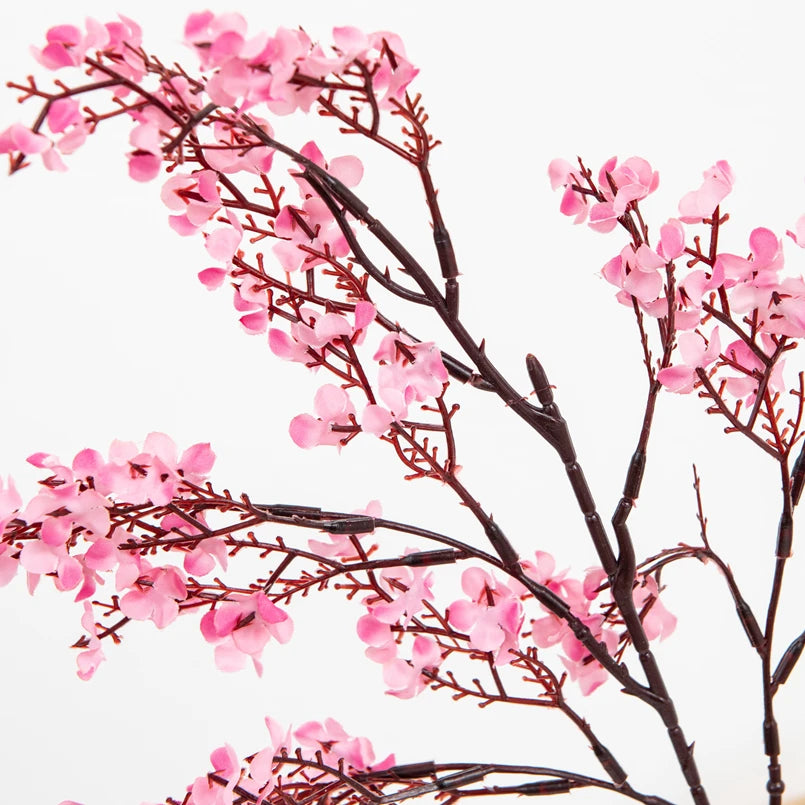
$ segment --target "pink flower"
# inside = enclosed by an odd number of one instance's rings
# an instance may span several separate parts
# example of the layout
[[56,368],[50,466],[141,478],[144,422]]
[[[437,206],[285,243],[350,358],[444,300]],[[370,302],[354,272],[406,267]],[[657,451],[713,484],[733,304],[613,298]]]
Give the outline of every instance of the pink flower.
[[650,303],[658,298],[663,289],[663,277],[659,270],[665,268],[665,261],[644,243],[636,251],[632,245],[628,243],[619,255],[608,262],[602,269],[602,275],[611,283],[625,292],[629,298],[633,296],[642,303]]
[[190,790],[191,794],[190,804],[195,805],[231,805],[233,800],[233,791],[239,782],[241,770],[240,763],[232,747],[228,744],[213,751],[210,760],[214,773],[227,779],[227,785],[223,786],[212,781],[207,775],[196,778]]
[[216,645],[215,654],[216,665],[221,671],[231,672],[243,668],[249,656],[252,660],[258,675],[262,675],[262,666],[259,659],[266,644],[272,637],[281,643],[287,643],[292,634],[293,624],[289,616],[272,602],[261,590],[251,595],[228,599],[215,609],[208,612],[203,616],[200,626],[205,640]]
[[378,374],[378,389],[380,397],[395,419],[404,418],[407,414],[407,407],[413,400],[424,401],[431,397],[441,396],[443,385],[449,378],[442,360],[440,351],[433,342],[415,342],[403,333],[389,333],[382,341],[374,356],[381,364]]
[[642,620],[646,635],[649,640],[659,639],[664,641],[676,628],[677,618],[667,610],[659,598],[659,591],[656,579],[652,576],[647,576],[634,588],[633,597],[639,612],[645,610]]
[[[753,405],[759,382],[759,378],[765,371],[765,366],[751,348],[742,339],[737,339],[726,347],[723,351],[723,356],[728,367],[739,374],[726,376],[726,391],[738,399],[745,399],[745,405]],[[771,392],[782,391],[785,386],[783,378],[783,372],[785,361],[777,359],[769,379],[768,388]],[[771,355],[775,349],[775,345],[770,336],[762,332],[760,346],[767,355]]]
[[93,20],[88,20],[88,31],[85,35],[78,27],[70,25],[61,25],[50,28],[46,35],[47,44],[43,49],[31,48],[33,55],[42,65],[51,70],[80,65],[87,50],[104,47],[108,41],[108,34],[103,27]]
[[80,653],[77,658],[78,669],[77,674],[82,680],[87,681],[93,676],[98,667],[105,659],[101,646],[101,642],[97,635],[97,626],[94,620],[92,605],[88,602],[84,602],[84,614],[80,622],[88,636],[88,648]]
[[302,753],[307,757],[315,757],[318,752],[326,764],[337,767],[340,760],[344,760],[348,766],[357,771],[382,770],[394,765],[394,756],[391,755],[378,764],[374,764],[375,756],[371,742],[366,738],[349,736],[340,723],[329,717],[324,723],[314,721],[306,722],[294,731],[294,736],[301,746],[309,751]]
[[[568,655],[561,658],[572,680],[578,683],[582,695],[588,696],[609,679],[609,674],[600,663],[592,659],[580,642],[571,635],[566,636],[563,646]],[[617,635],[611,630],[595,630],[596,619],[600,622],[600,616],[592,616],[591,621],[587,625],[594,629],[594,633],[599,641],[605,643],[610,654],[614,653],[618,643]],[[570,647],[571,643],[578,647],[574,650]]]
[[1,537],[7,525],[14,517],[22,505],[22,499],[19,494],[12,479],[9,477],[5,485],[1,476],[0,478],[0,535]]
[[[285,205],[275,220],[274,231],[280,240],[271,248],[285,272],[308,270],[327,261],[317,256],[313,252],[344,257],[350,253],[348,242],[326,204],[314,194],[308,183],[299,176],[294,176],[303,199],[300,205]],[[315,143],[311,141],[301,148],[300,153],[348,187],[355,187],[363,176],[363,166],[358,158],[350,155],[335,158],[328,163]]]
[[481,651],[494,653],[496,665],[508,664],[514,659],[509,653],[509,649],[516,649],[519,645],[519,632],[523,619],[522,607],[519,600],[510,588],[479,568],[470,568],[462,573],[462,588],[470,600],[460,599],[448,606],[449,623],[459,630],[468,632],[471,646]]
[[614,213],[618,216],[623,215],[632,201],[642,200],[657,189],[659,182],[659,174],[651,168],[650,164],[643,158],[634,156],[627,159],[619,166],[609,169],[609,178],[605,182],[601,182],[602,188],[610,189],[610,178],[617,188],[613,202]]
[[354,417],[355,410],[345,390],[332,384],[326,384],[317,391],[314,400],[314,410],[318,416],[314,417],[308,414],[300,414],[291,421],[289,431],[294,443],[306,449],[319,445],[340,445],[345,434],[332,430],[332,426],[346,426],[352,423],[351,417]]
[[20,123],[15,123],[0,133],[0,153],[8,153],[37,154],[48,150],[51,146],[50,140],[45,136],[34,132]]
[[424,602],[433,600],[434,596],[432,592],[433,574],[424,567],[412,567],[401,566],[384,569],[380,575],[380,581],[390,600],[382,600],[369,606],[371,614],[383,623],[407,625],[425,606]]
[[238,218],[229,207],[226,211],[226,216],[230,225],[217,228],[207,235],[205,241],[205,248],[213,259],[230,264],[236,253],[243,236],[243,227]]
[[672,261],[682,256],[685,252],[685,238],[684,227],[678,219],[672,218],[660,227],[660,242],[657,249],[658,254],[667,261]]
[[442,655],[437,642],[428,637],[419,635],[414,639],[411,660],[407,662],[400,658],[394,658],[383,664],[383,679],[389,689],[387,693],[401,699],[412,698],[420,693],[428,685],[429,678],[423,674],[423,670],[432,670],[438,667],[442,661]]
[[171,565],[149,569],[133,583],[133,588],[120,599],[120,609],[123,614],[134,620],[150,620],[160,629],[164,628],[176,619],[179,613],[179,603],[188,597],[186,575],[178,568]]
[[679,203],[680,218],[683,223],[697,223],[712,216],[715,209],[731,191],[734,182],[734,178],[730,164],[722,160],[703,173],[704,180],[700,188],[685,195]]
[[677,337],[678,350],[681,361],[659,371],[657,380],[671,392],[684,394],[693,390],[698,380],[696,369],[705,369],[719,357],[721,350],[719,329],[715,326],[707,340],[699,331],[679,333]]
[[201,170],[189,175],[173,173],[165,183],[161,192],[162,201],[172,211],[181,214],[171,216],[170,225],[181,235],[193,234],[210,221],[222,207],[217,185],[218,173],[212,170]]

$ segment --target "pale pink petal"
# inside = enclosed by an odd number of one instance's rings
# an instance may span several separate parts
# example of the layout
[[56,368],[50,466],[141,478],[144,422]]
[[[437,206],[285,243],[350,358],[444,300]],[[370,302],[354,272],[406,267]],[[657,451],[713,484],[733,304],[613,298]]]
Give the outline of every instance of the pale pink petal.
[[422,636],[417,636],[414,641],[412,652],[412,661],[414,665],[420,668],[429,668],[437,666],[441,663],[442,657],[438,644],[432,639]]
[[361,427],[364,432],[370,433],[378,437],[387,432],[394,418],[390,412],[384,407],[374,404],[370,404],[365,407],[361,420]]
[[256,593],[255,596],[257,608],[260,617],[266,622],[272,624],[280,623],[288,619],[287,613],[278,607],[270,600],[268,596],[263,593]]
[[595,204],[591,207],[588,225],[595,231],[605,233],[612,231],[618,224],[617,215],[611,202],[601,202]]
[[186,213],[179,215],[172,215],[168,217],[168,223],[172,230],[182,237],[189,237],[198,233],[199,227],[192,223],[189,219]]
[[468,632],[478,619],[479,611],[478,605],[466,600],[459,600],[449,605],[449,623],[464,632]]
[[293,441],[298,446],[307,449],[320,444],[328,430],[327,424],[307,414],[300,414],[291,421],[289,428],[289,432]]
[[483,651],[494,651],[500,648],[505,636],[499,625],[488,615],[480,619],[470,633],[470,643],[473,647]]
[[274,354],[283,359],[306,363],[310,358],[307,346],[298,342],[285,332],[277,328],[270,328],[268,334],[268,339],[269,347]]
[[236,629],[232,632],[232,639],[235,646],[241,651],[250,655],[259,655],[270,638],[270,632],[266,625],[255,620],[240,628]]
[[74,98],[60,98],[50,105],[47,116],[48,126],[53,133],[59,133],[64,132],[67,127],[73,125],[82,121],[79,102]]
[[56,570],[58,563],[58,556],[49,547],[40,541],[34,541],[26,542],[21,552],[19,561],[23,568],[30,573],[37,574],[43,574],[52,572]]
[[229,643],[225,643],[220,645],[216,646],[214,653],[216,667],[220,670],[226,672],[232,672],[240,670],[246,666],[247,656]]
[[152,180],[159,174],[162,161],[161,156],[146,152],[136,152],[129,155],[129,176],[136,181],[145,182]]
[[360,183],[363,175],[363,166],[361,162],[357,157],[349,155],[335,158],[329,163],[329,173],[348,187],[354,187]]
[[198,277],[201,283],[209,290],[216,289],[222,285],[226,277],[227,273],[225,269],[212,267],[204,270],[198,273]]
[[485,592],[487,588],[494,589],[495,584],[490,575],[485,571],[480,568],[472,567],[462,572],[461,584],[463,592],[474,600],[478,600]]
[[557,158],[550,162],[548,169],[548,173],[552,189],[555,190],[562,186],[569,184],[572,180],[572,173],[574,169],[573,165],[565,159]]
[[136,620],[147,620],[151,615],[154,608],[154,602],[152,596],[138,590],[132,590],[122,597],[119,604],[121,612],[127,617]]
[[360,639],[365,643],[371,646],[378,647],[383,646],[393,639],[391,630],[389,625],[380,621],[371,615],[364,615],[359,620],[357,626],[357,632]]
[[267,309],[261,309],[240,317],[239,321],[244,329],[249,334],[254,335],[263,333],[267,330],[268,324],[268,313]]
[[208,235],[205,241],[205,247],[207,251],[214,259],[226,262],[231,260],[234,255],[241,240],[242,235],[233,228],[219,228]]
[[325,384],[317,390],[314,399],[314,408],[319,416],[326,419],[333,419],[347,411],[350,405],[349,397],[346,391],[339,386],[332,384]]
[[659,371],[658,376],[658,381],[671,392],[680,393],[687,393],[693,390],[693,387],[696,377],[693,369],[687,366],[680,365],[665,368]]

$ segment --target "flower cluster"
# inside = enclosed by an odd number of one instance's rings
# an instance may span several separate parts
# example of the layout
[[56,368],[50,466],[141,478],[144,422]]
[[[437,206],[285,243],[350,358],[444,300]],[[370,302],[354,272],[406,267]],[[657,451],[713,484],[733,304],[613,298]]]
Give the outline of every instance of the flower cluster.
[[[68,466],[51,454],[37,453],[28,458],[30,463],[51,473],[41,484],[40,490],[25,506],[11,481],[0,489],[0,522],[6,537],[0,544],[0,584],[8,584],[20,568],[26,572],[29,590],[34,591],[44,575],[52,578],[56,589],[75,592],[75,600],[84,602],[85,651],[78,655],[79,677],[89,678],[103,658],[90,600],[97,588],[113,578],[119,612],[131,621],[151,621],[160,630],[173,622],[182,610],[181,605],[188,597],[188,575],[204,576],[218,566],[227,568],[227,550],[222,538],[206,535],[194,543],[192,538],[206,528],[202,511],[195,517],[195,526],[169,509],[169,505],[189,495],[190,488],[203,483],[215,460],[209,444],[194,444],[180,455],[173,441],[162,433],[151,433],[141,448],[132,442],[113,441],[107,457],[92,449],[81,450]],[[292,620],[263,594],[227,598],[202,619],[201,632],[207,641],[216,644],[216,664],[225,670],[235,670],[251,658],[259,673],[261,651],[270,637],[286,643],[292,631]],[[147,511],[153,509],[164,511],[158,524],[163,532],[181,534],[190,544],[175,546],[183,561],[183,568],[166,561],[157,564],[130,546],[132,536],[119,512]]]
[[371,660],[383,665],[383,679],[388,688],[388,693],[399,698],[410,698],[421,692],[428,683],[428,679],[422,671],[435,669],[441,664],[442,655],[436,640],[424,635],[417,635],[413,641],[410,661],[398,656],[400,646],[397,637],[425,607],[425,602],[433,600],[432,585],[432,573],[421,567],[386,568],[379,576],[382,595],[372,594],[362,602],[369,612],[358,619],[357,630],[359,638],[368,645],[365,654]]
[[468,598],[455,601],[448,607],[448,620],[451,625],[468,634],[471,647],[479,651],[492,653],[496,665],[507,664],[514,659],[509,650],[519,649],[519,634],[523,621],[523,609],[519,597],[519,584],[507,585],[480,568],[470,568],[462,573],[461,586]]
[[231,597],[215,609],[209,611],[202,617],[200,626],[204,638],[215,645],[215,661],[218,669],[229,672],[239,670],[244,667],[247,657],[251,658],[258,675],[262,675],[262,665],[259,659],[265,646],[271,637],[284,644],[292,637],[293,625],[289,616],[277,606],[261,591],[247,596]]
[[[587,627],[598,641],[605,644],[609,653],[614,655],[621,639],[610,621],[614,609],[610,594],[604,592],[606,575],[602,568],[590,568],[582,581],[568,577],[568,570],[557,572],[555,560],[548,552],[536,551],[536,563],[525,561],[520,563],[528,576],[554,593],[568,605],[572,613]],[[571,678],[578,683],[582,694],[589,695],[609,678],[608,674],[576,637],[567,622],[546,610],[547,615],[532,621],[531,635],[534,642],[540,649],[560,645],[562,650],[561,659]],[[650,576],[640,577],[634,588],[633,595],[637,609],[642,615],[643,627],[649,640],[663,639],[673,632],[677,620],[663,605],[659,599],[659,590],[655,579]]]
[[[197,778],[187,788],[187,794],[182,801],[186,805],[231,805],[242,800],[245,793],[255,805],[262,805],[280,782],[290,754],[292,764],[298,769],[305,766],[305,761],[311,762],[316,774],[316,784],[325,784],[334,778],[331,773],[321,770],[322,765],[335,771],[341,769],[350,773],[385,770],[395,765],[395,759],[393,754],[376,764],[372,745],[368,738],[350,736],[338,721],[329,717],[322,723],[314,721],[306,722],[296,729],[285,728],[272,717],[265,717],[265,723],[269,733],[269,743],[242,762],[231,745],[226,744],[214,750],[210,756],[211,771]],[[81,805],[73,801],[64,801],[59,805]]]
[[308,112],[320,93],[319,84],[329,76],[343,74],[355,63],[372,74],[376,90],[383,93],[381,104],[389,106],[393,100],[401,100],[407,86],[418,72],[407,60],[402,42],[396,35],[385,32],[366,34],[353,27],[333,28],[333,50],[329,54],[303,31],[279,28],[273,37],[264,32],[249,36],[246,21],[241,15],[232,13],[216,15],[209,11],[190,15],[185,26],[185,42],[197,52],[203,71],[214,70],[205,87],[214,103],[223,106],[236,106],[245,109],[262,102],[275,114],[286,115],[298,110]]
[[[660,228],[657,246],[651,249],[646,232],[637,227],[631,215],[637,204],[658,186],[657,175],[643,158],[632,157],[619,166],[613,157],[600,170],[597,184],[589,171],[555,159],[548,168],[553,188],[565,187],[560,209],[578,223],[588,220],[594,230],[608,233],[620,222],[630,233],[630,242],[601,269],[604,278],[619,289],[617,299],[628,307],[636,303],[649,316],[671,322],[677,334],[677,358],[658,372],[658,380],[671,392],[686,393],[701,385],[699,372],[716,373],[725,381],[722,391],[751,406],[755,400],[761,377],[768,371],[767,389],[772,393],[784,391],[783,369],[785,361],[779,358],[784,339],[805,337],[805,282],[802,277],[782,277],[784,262],[782,241],[773,231],[759,226],[750,233],[748,257],[726,252],[702,253],[698,240],[689,235],[685,226],[704,224],[716,229],[721,223],[719,206],[733,189],[734,177],[730,165],[722,160],[704,172],[701,187],[686,194],[679,203],[679,218],[670,218]],[[715,309],[721,322],[734,317],[739,326],[751,321],[749,331],[723,346],[720,326],[711,322]],[[684,269],[676,263],[682,258],[689,260]],[[797,233],[788,233],[799,244]]]
[[[370,741],[366,738],[349,736],[338,721],[329,718],[324,722],[307,722],[295,730],[283,728],[275,719],[268,717],[264,720],[269,731],[270,741],[266,746],[254,754],[242,765],[234,749],[228,744],[214,750],[210,757],[212,772],[197,778],[188,788],[189,795],[184,801],[188,805],[231,805],[242,798],[245,792],[257,805],[261,805],[274,789],[283,773],[283,760],[295,746],[294,757],[301,761],[310,760],[337,770],[343,762],[349,771],[357,772],[386,769],[394,765],[394,756],[390,755],[378,764],[374,764],[374,752]],[[326,772],[322,773],[317,768],[318,782],[325,781],[332,777]]]

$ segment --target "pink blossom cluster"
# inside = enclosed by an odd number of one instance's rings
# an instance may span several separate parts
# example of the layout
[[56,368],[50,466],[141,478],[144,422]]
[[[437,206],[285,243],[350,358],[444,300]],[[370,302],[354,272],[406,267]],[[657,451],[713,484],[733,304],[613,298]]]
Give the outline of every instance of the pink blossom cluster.
[[422,567],[398,567],[384,569],[378,578],[384,595],[370,595],[363,602],[368,612],[359,619],[357,629],[358,637],[369,646],[364,653],[371,660],[383,665],[383,679],[388,688],[388,693],[399,698],[410,698],[417,695],[426,687],[428,680],[422,671],[435,669],[441,664],[442,654],[438,644],[433,638],[420,634],[415,636],[411,650],[411,657],[407,660],[399,656],[399,639],[413,619],[425,609],[425,602],[433,600],[432,585],[432,574]]
[[[375,765],[373,747],[367,738],[349,736],[338,721],[329,718],[323,723],[311,721],[302,725],[294,731],[284,728],[273,718],[265,718],[271,741],[243,765],[232,747],[227,744],[213,751],[210,758],[213,771],[197,778],[188,789],[190,795],[185,805],[231,805],[246,792],[254,798],[255,805],[261,805],[273,790],[283,771],[281,759],[283,754],[296,754],[297,746],[301,758],[318,762],[318,756],[324,765],[337,769],[343,760],[347,768],[355,771],[380,770],[393,766],[395,761],[393,754]],[[226,786],[212,779],[212,775],[226,780]]]
[[[360,419],[360,429],[380,437],[387,432],[392,422],[404,419],[408,414],[408,406],[415,401],[422,402],[440,396],[449,377],[439,350],[433,342],[416,342],[405,334],[392,332],[383,338],[372,359],[379,363],[376,388],[381,403],[372,400],[364,406]],[[359,302],[355,304],[354,325],[343,316],[335,313],[320,314],[312,308],[303,307],[299,310],[304,320],[291,325],[291,335],[273,327],[269,332],[269,343],[273,352],[284,359],[307,363],[317,368],[316,358],[324,356],[323,349],[347,338],[353,346],[362,343],[367,326],[375,319],[376,310],[371,303]],[[346,389],[332,384],[325,384],[317,392],[314,399],[314,414],[299,414],[290,423],[290,436],[299,447],[308,448],[319,445],[340,445],[345,435],[333,426],[347,427],[358,422],[355,407]]]
[[[602,597],[602,585],[607,575],[600,567],[588,569],[582,582],[568,576],[568,570],[557,572],[555,560],[549,553],[537,551],[535,555],[536,563],[525,561],[521,563],[527,575],[559,596],[569,607],[572,613],[588,627],[595,638],[606,645],[610,654],[614,654],[619,642],[618,634],[607,621],[606,611],[612,603],[608,592]],[[572,680],[577,682],[583,695],[588,695],[609,679],[609,674],[589,653],[582,643],[576,638],[567,622],[546,610],[547,615],[532,621],[531,635],[534,642],[540,649],[560,645],[563,652],[560,657]],[[634,588],[633,595],[638,611],[643,611],[643,626],[649,640],[664,639],[672,633],[677,619],[661,604],[656,580],[652,577],[642,577]]]
[[[218,181],[220,173],[242,170],[269,171],[273,151],[264,147],[246,150],[253,159],[238,158],[237,163],[223,164],[221,158],[206,161],[218,164],[218,171],[208,169],[171,176],[163,186],[162,199],[168,208],[180,214],[170,216],[170,225],[181,235],[195,235],[208,223],[214,228],[203,231],[207,253],[227,266],[206,268],[199,275],[200,281],[210,290],[220,287],[228,273],[235,281],[235,309],[247,313],[239,320],[249,334],[265,333],[268,320],[265,288],[258,278],[233,269],[232,262],[243,236],[243,225],[229,208],[224,226],[215,226],[221,203]],[[283,271],[290,272],[309,270],[327,261],[322,255],[344,257],[350,253],[347,241],[324,202],[313,194],[307,182],[292,171],[301,196],[300,203],[283,205],[273,221],[273,235],[278,241],[271,249]],[[349,187],[357,186],[364,170],[359,158],[348,155],[335,158],[328,163],[315,143],[311,141],[302,147],[300,154]],[[208,154],[234,154],[238,151],[209,149]]]
[[68,67],[80,67],[90,51],[100,51],[116,57],[122,73],[133,81],[139,81],[142,77],[142,60],[136,51],[141,47],[142,33],[140,26],[129,18],[119,14],[119,20],[103,24],[91,18],[86,18],[86,31],[72,25],[61,25],[50,28],[46,35],[47,44],[42,48],[30,48],[34,56],[45,68],[55,71]]
[[[25,507],[12,482],[0,486],[0,526],[21,536],[18,542],[0,541],[0,585],[8,584],[21,567],[27,574],[29,591],[34,592],[42,576],[50,576],[59,591],[76,591],[75,600],[86,602],[82,621],[90,646],[78,656],[79,677],[89,678],[103,658],[89,599],[112,576],[121,613],[132,620],[151,621],[159,629],[167,627],[180,613],[180,604],[188,598],[188,573],[203,577],[217,565],[227,568],[227,550],[221,537],[204,538],[193,548],[180,548],[184,567],[165,562],[157,565],[137,551],[122,548],[133,535],[124,527],[115,523],[109,512],[117,507],[163,506],[188,494],[187,484],[200,485],[211,470],[215,457],[208,443],[198,443],[179,454],[173,441],[162,433],[151,433],[141,449],[134,442],[113,441],[107,457],[93,449],[80,450],[69,466],[50,454],[35,453],[28,462],[51,473]],[[216,644],[216,664],[226,670],[234,670],[251,658],[259,672],[259,657],[270,636],[285,643],[293,630],[290,618],[260,593],[223,602],[201,620],[202,633],[207,641]],[[188,537],[202,532],[176,514],[168,512],[159,522],[166,532],[176,529]],[[195,521],[204,526],[201,515]]]
[[[56,587],[61,590],[78,589],[77,600],[83,600],[94,594],[99,571],[109,571],[118,566],[125,577],[135,567],[149,573],[150,567],[144,558],[117,550],[117,545],[127,537],[122,529],[112,529],[108,510],[119,500],[134,505],[149,502],[157,506],[165,504],[181,493],[182,481],[201,483],[212,466],[215,457],[208,444],[193,445],[179,457],[174,442],[164,434],[152,433],[146,439],[142,449],[132,442],[113,441],[107,458],[91,448],[80,451],[68,467],[51,454],[35,453],[28,458],[28,462],[51,473],[36,496],[22,509],[21,500],[11,484],[3,497],[4,509],[0,515],[0,522],[9,523],[12,518],[37,526],[37,539],[27,540],[19,553],[18,564],[27,572],[29,588],[33,591],[42,575],[53,575]],[[89,546],[84,554],[69,553],[69,549],[77,533]],[[9,549],[6,545],[3,581],[7,584],[17,568],[8,564]],[[129,586],[129,582],[121,582],[119,589]]]
[[53,137],[32,131],[21,123],[14,123],[0,134],[0,153],[22,152],[26,154],[40,154],[45,167],[50,170],[65,171],[66,167],[60,155],[71,154],[83,144],[89,132],[89,128],[80,111],[79,102],[71,97],[52,102],[45,121]]
[[[55,26],[47,31],[45,45],[41,48],[32,47],[32,53],[39,63],[51,70],[81,66],[90,52],[101,51],[114,60],[117,72],[131,81],[138,82],[144,77],[143,59],[138,51],[141,45],[141,29],[133,20],[120,15],[119,20],[102,24],[88,17],[85,31],[71,24]],[[49,104],[46,121],[52,137],[32,131],[18,122],[0,133],[0,153],[40,154],[47,169],[62,171],[67,169],[60,155],[71,154],[83,144],[92,128],[82,114],[79,99],[65,96]],[[120,99],[131,92],[126,86],[119,86],[114,90]],[[132,176],[141,171],[135,161]],[[136,150],[129,159],[138,157]]]
[[463,572],[461,580],[462,590],[469,598],[456,600],[448,608],[448,620],[450,625],[468,634],[471,647],[482,652],[491,652],[496,665],[508,664],[516,658],[509,652],[519,649],[519,635],[524,616],[520,597],[526,590],[517,582],[506,584],[480,568],[469,568]]
[[[802,277],[782,277],[784,258],[781,239],[767,228],[755,228],[749,236],[749,256],[722,252],[688,269],[673,262],[682,258],[703,257],[687,232],[685,225],[711,223],[717,209],[731,191],[735,177],[729,164],[722,160],[704,172],[701,186],[685,195],[679,203],[679,218],[671,218],[661,226],[655,250],[644,240],[636,246],[631,241],[601,269],[604,278],[619,289],[617,299],[629,307],[634,301],[650,316],[660,319],[673,314],[674,327],[679,331],[677,360],[658,374],[660,382],[672,392],[688,393],[698,385],[697,371],[715,366],[726,381],[726,392],[752,405],[762,366],[757,350],[771,357],[777,347],[773,337],[805,337],[805,282]],[[632,157],[619,166],[613,157],[600,170],[597,183],[564,160],[554,160],[548,169],[553,188],[566,187],[559,209],[580,224],[589,217],[589,226],[599,232],[609,232],[620,222],[624,223],[631,208],[658,187],[657,175],[644,159]],[[726,300],[730,313],[753,316],[754,350],[744,338],[735,339],[722,348],[719,326],[705,325],[711,315],[706,307],[717,295]],[[784,361],[777,360],[768,388],[773,392],[785,389],[782,374]],[[674,267],[674,298],[668,299],[668,269]],[[798,234],[788,233],[799,244]]]
[[[205,84],[206,94],[214,104],[244,111],[261,102],[274,114],[289,114],[297,110],[308,112],[321,93],[321,82],[329,76],[337,77],[336,87],[350,90],[349,73],[372,75],[372,88],[382,109],[404,99],[406,87],[418,72],[406,58],[403,43],[397,35],[385,31],[366,34],[353,27],[334,28],[334,45],[329,55],[302,31],[279,28],[273,37],[264,32],[248,37],[245,20],[238,14],[216,14],[206,11],[189,15],[185,27],[185,41],[198,55],[204,69],[215,71]],[[83,30],[75,25],[59,25],[47,30],[45,46],[31,49],[39,62],[52,71],[85,65],[95,56],[113,63],[114,71],[133,83],[141,83],[147,71],[147,58],[142,48],[141,28],[122,14],[118,20],[102,24],[89,17]],[[158,175],[163,159],[162,144],[178,131],[176,122],[160,108],[171,109],[178,98],[186,109],[200,109],[205,99],[179,75],[152,91],[154,103],[127,111],[136,124],[130,135],[129,174],[136,181],[149,181]],[[78,100],[68,96],[52,103],[46,119],[53,138],[16,123],[0,133],[0,153],[41,154],[46,169],[66,170],[60,155],[73,153],[93,130],[92,119],[83,117]],[[271,157],[270,150],[257,144],[242,154],[223,151],[209,159],[216,170],[248,169],[267,172]],[[214,125],[215,146],[234,138],[224,125]],[[122,83],[111,88],[117,98],[124,98],[132,91]]]
[[[283,773],[287,778],[288,770],[283,768],[283,757],[288,756],[321,764],[337,770],[342,762],[348,772],[382,771],[396,765],[393,753],[376,764],[373,746],[368,738],[349,735],[338,721],[329,717],[323,723],[315,721],[306,722],[295,730],[284,727],[272,717],[265,717],[265,723],[269,733],[269,743],[242,762],[231,745],[227,744],[217,748],[210,755],[211,772],[196,778],[187,788],[188,796],[182,800],[185,805],[231,805],[242,800],[244,791],[256,805],[262,805],[274,789]],[[333,777],[316,769],[317,781],[322,782]],[[59,805],[81,805],[73,801],[64,801]]]
[[200,623],[202,635],[209,642],[215,644],[215,663],[219,669],[228,672],[240,670],[245,666],[247,658],[251,658],[258,675],[262,674],[261,654],[265,646],[272,637],[282,644],[288,642],[292,636],[293,625],[289,616],[272,602],[263,592],[258,591],[249,595],[235,596],[231,594],[223,603],[203,616]]
[[[326,262],[325,258],[316,256],[310,251],[342,257],[349,255],[350,249],[344,236],[323,200],[315,195],[307,181],[293,172],[293,176],[297,184],[302,201],[300,205],[284,205],[274,223],[274,234],[281,239],[272,249],[283,269],[289,273],[302,269],[307,270]],[[344,155],[327,162],[315,142],[310,141],[300,149],[300,154],[349,188],[355,188],[363,177],[363,165],[355,155]]]
[[397,35],[386,32],[364,33],[353,27],[333,28],[333,49],[329,54],[303,31],[278,28],[273,37],[264,32],[249,36],[246,21],[241,15],[232,13],[216,15],[209,11],[189,15],[185,28],[185,42],[194,48],[205,71],[214,70],[205,86],[214,103],[223,106],[236,106],[245,109],[262,102],[275,114],[284,115],[299,110],[308,112],[321,91],[319,85],[326,77],[343,74],[356,62],[372,76],[374,90],[381,96],[381,107],[388,108],[393,100],[402,101],[405,89],[418,72],[406,58],[403,43]]

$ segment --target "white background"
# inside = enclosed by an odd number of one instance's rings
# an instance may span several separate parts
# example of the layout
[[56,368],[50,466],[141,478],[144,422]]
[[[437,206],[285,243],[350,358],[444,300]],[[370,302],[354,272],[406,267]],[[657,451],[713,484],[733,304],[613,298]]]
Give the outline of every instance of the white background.
[[[247,1],[238,7],[255,29],[299,25],[326,44],[333,24],[399,31],[415,64],[434,133],[445,142],[432,165],[462,271],[463,316],[507,375],[525,390],[524,353],[535,351],[548,371],[602,513],[612,512],[637,435],[646,386],[634,322],[596,273],[622,246],[620,235],[598,236],[563,219],[545,176],[550,158],[583,156],[595,169],[612,154],[646,156],[661,173],[661,190],[643,207],[654,232],[715,160],[729,159],[738,177],[721,248],[744,254],[750,229],[761,224],[782,234],[805,209],[800,20],[789,18],[787,4],[715,3],[556,3],[312,2],[277,4]],[[87,445],[103,450],[114,437],[141,440],[151,430],[167,431],[181,445],[210,440],[219,457],[212,479],[251,498],[350,509],[380,497],[388,516],[434,526],[471,541],[481,537],[448,490],[429,482],[406,483],[388,450],[368,438],[344,451],[299,452],[287,437],[287,422],[309,406],[318,381],[303,370],[274,359],[261,339],[243,336],[226,293],[209,294],[194,278],[210,261],[198,242],[180,239],[168,229],[156,182],[137,186],[126,177],[124,128],[108,127],[71,160],[67,174],[47,174],[37,161],[22,175],[2,180],[0,335],[3,387],[0,421],[0,467],[29,495],[37,478],[24,457],[42,449],[68,458]],[[208,766],[209,751],[227,741],[243,756],[264,745],[263,715],[295,723],[332,716],[405,763],[423,759],[522,762],[600,773],[582,738],[555,713],[452,703],[444,691],[404,703],[384,695],[379,667],[366,663],[353,628],[359,611],[333,592],[295,608],[295,641],[265,650],[266,676],[218,674],[192,617],[162,632],[136,624],[90,684],[77,680],[69,644],[79,635],[80,607],[45,588],[29,599],[21,577],[0,593],[3,722],[0,733],[4,801],[48,804],[71,798],[86,805],[128,805],[177,795]],[[702,400],[662,396],[641,502],[631,522],[640,555],[697,537],[690,465],[698,462],[713,543],[731,563],[757,613],[765,612],[779,502],[779,477],[769,459],[704,414]],[[760,733],[759,663],[743,637],[724,587],[711,567],[687,565],[667,572],[665,602],[681,619],[676,635],[656,648],[714,803],[760,803],[765,776]],[[464,409],[458,421],[463,479],[526,555],[543,548],[580,572],[595,560],[556,457],[494,399],[457,392]],[[590,699],[572,698],[625,766],[636,788],[688,801],[659,720],[609,684]],[[43,73],[26,51],[53,24],[112,17],[104,1],[19,3],[0,12],[0,75],[8,79]],[[370,151],[362,191],[376,213],[432,266],[427,217],[415,175],[395,171]],[[805,674],[800,667],[777,697],[789,793],[805,795]],[[166,59],[194,63],[179,41],[190,2],[149,2],[119,6],[142,24],[146,48]],[[779,651],[803,628],[802,561],[791,561],[778,632]],[[1,125],[36,114],[4,92]],[[419,316],[413,329],[423,338],[444,338],[437,322]],[[301,146],[305,131],[282,119],[277,130]],[[803,254],[788,243],[789,271],[803,273]],[[573,802],[615,802],[608,794],[576,792]],[[355,146],[330,139],[332,157]]]

